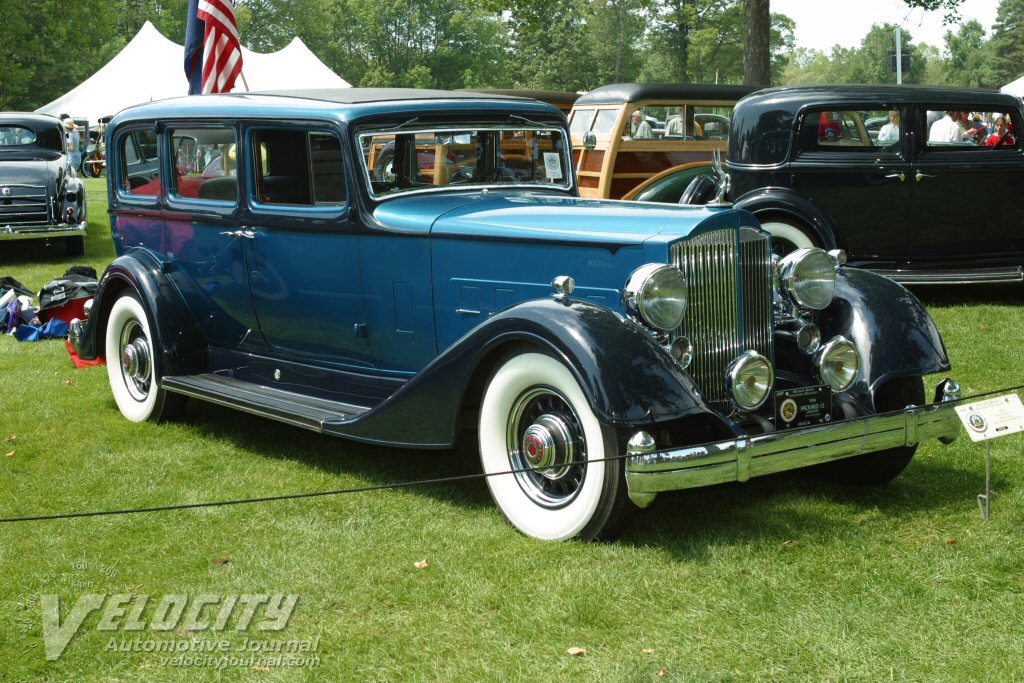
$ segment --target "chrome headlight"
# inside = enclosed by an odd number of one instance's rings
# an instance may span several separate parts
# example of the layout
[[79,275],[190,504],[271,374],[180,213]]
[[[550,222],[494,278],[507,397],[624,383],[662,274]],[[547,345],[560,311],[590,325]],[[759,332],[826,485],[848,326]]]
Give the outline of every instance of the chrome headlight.
[[752,350],[748,350],[735,359],[728,367],[726,373],[727,388],[737,406],[743,410],[754,410],[763,404],[770,394],[773,384],[774,376],[773,369],[769,361],[763,356]]
[[837,392],[845,391],[853,384],[859,374],[860,362],[859,352],[852,342],[840,336],[835,336],[814,355],[814,362],[818,370],[819,376],[822,382],[830,385],[833,390]]
[[802,307],[817,310],[825,309],[831,302],[834,296],[836,276],[836,263],[828,253],[818,248],[801,248],[787,255],[779,261],[778,272],[782,286],[793,302]]
[[681,324],[686,308],[686,292],[685,281],[679,269],[665,264],[647,264],[636,270],[629,278],[624,288],[623,303],[628,312],[637,316],[645,323],[659,330],[668,331],[675,329]]

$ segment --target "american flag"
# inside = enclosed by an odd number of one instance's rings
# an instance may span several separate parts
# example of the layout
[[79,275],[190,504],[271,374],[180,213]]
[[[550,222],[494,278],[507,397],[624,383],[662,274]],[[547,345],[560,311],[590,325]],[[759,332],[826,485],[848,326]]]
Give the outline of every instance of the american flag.
[[190,83],[189,94],[230,92],[242,68],[242,55],[235,18],[233,0],[190,0],[185,45],[185,71]]

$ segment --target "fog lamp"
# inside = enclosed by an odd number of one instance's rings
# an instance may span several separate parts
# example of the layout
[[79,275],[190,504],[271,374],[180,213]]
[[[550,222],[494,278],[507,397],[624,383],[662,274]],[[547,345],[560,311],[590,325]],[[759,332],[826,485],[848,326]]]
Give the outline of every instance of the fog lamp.
[[689,367],[693,359],[693,349],[692,344],[687,337],[680,336],[669,345],[668,350],[673,359],[684,369]]
[[840,336],[835,336],[814,355],[814,362],[818,370],[819,376],[822,382],[830,385],[833,390],[837,392],[845,391],[853,384],[859,374],[860,362],[859,353],[852,342]]
[[774,378],[772,366],[765,357],[752,350],[748,350],[735,359],[728,367],[726,373],[727,388],[738,408],[747,411],[754,410],[763,404],[771,392]]

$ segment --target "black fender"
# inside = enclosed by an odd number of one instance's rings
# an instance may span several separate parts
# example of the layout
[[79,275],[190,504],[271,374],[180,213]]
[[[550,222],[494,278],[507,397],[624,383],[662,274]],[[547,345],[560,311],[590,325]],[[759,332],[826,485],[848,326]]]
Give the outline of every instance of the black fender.
[[558,301],[550,299],[520,303],[493,316],[451,346],[393,395],[354,422],[325,426],[325,431],[366,441],[408,444],[412,446],[446,446],[454,444],[462,402],[472,387],[480,388],[492,369],[509,349],[526,344],[560,359],[575,376],[600,421],[618,427],[650,425],[713,412],[701,399],[691,378],[641,326],[599,305],[579,300]]
[[[197,373],[203,371],[207,364],[206,341],[180,295],[165,271],[165,267],[155,255],[144,249],[133,249],[116,259],[107,267],[100,281],[91,312],[80,341],[79,356],[83,359],[93,359],[105,353],[104,346],[107,320],[115,301],[125,289],[133,289],[138,295],[150,321],[154,354],[154,363],[159,376]],[[116,358],[107,362],[119,362]]]
[[941,335],[921,302],[903,286],[883,276],[860,269],[841,268],[838,272],[834,300],[818,320],[823,344],[836,335],[844,336],[856,345],[861,355],[861,376],[849,393],[866,405],[873,406],[873,397],[882,385],[894,378],[918,376],[949,371],[950,363]]
[[818,203],[789,188],[773,187],[765,187],[746,193],[734,202],[733,208],[744,209],[758,216],[769,214],[786,216],[792,218],[794,222],[807,226],[822,247],[827,250],[837,248],[835,223],[826,210]]

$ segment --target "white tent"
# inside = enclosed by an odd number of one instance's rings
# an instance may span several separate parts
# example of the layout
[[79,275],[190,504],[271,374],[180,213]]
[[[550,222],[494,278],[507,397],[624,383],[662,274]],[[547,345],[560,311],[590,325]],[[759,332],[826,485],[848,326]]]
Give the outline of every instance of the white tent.
[[[113,59],[73,90],[35,111],[56,116],[66,112],[76,119],[85,118],[94,123],[99,117],[114,114],[126,107],[144,102],[187,95],[188,83],[183,70],[184,48],[162,35],[148,20],[134,38]],[[320,61],[296,36],[289,45],[277,52],[266,54],[252,52],[243,47],[243,74],[250,90],[313,88],[343,88],[352,86]],[[234,92],[245,91],[242,79],[237,79]]]
[[1019,97],[1024,97],[1024,75],[1022,77],[1002,87],[1001,91],[1015,95]]

